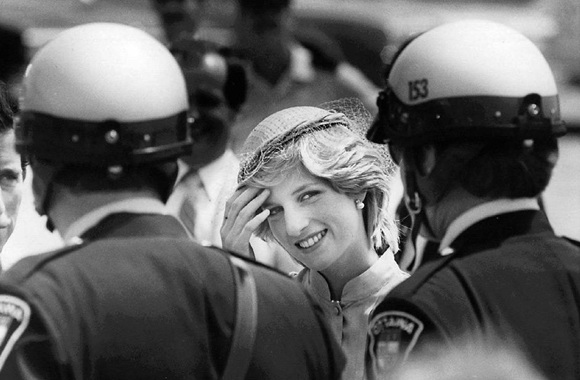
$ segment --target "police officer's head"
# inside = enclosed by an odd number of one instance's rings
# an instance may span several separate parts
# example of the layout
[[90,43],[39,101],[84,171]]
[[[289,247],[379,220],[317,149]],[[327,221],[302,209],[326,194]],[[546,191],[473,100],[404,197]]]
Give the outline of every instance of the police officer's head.
[[236,41],[235,46],[237,51],[252,61],[255,65],[259,65],[263,61],[271,61],[271,60],[287,54],[287,45],[290,41],[292,37],[292,25],[291,4],[291,0],[237,0],[238,7],[235,22],[235,31]]
[[153,0],[151,2],[159,17],[165,31],[165,37],[171,43],[185,37],[192,36],[197,32],[205,20],[208,6],[210,2],[207,0]]
[[21,103],[21,122],[17,129],[17,145],[20,150],[26,150],[31,156],[31,163],[34,174],[33,185],[39,212],[46,213],[52,186],[65,186],[81,191],[95,191],[138,188],[153,185],[163,197],[169,191],[173,180],[166,170],[168,166],[175,166],[176,157],[189,152],[191,145],[186,123],[188,103],[184,77],[179,66],[169,51],[159,42],[143,31],[124,25],[108,23],[96,23],[75,27],[63,32],[41,49],[33,58],[25,73]]
[[452,23],[437,27],[416,37],[403,47],[388,69],[386,89],[381,92],[377,101],[380,111],[369,136],[372,141],[389,144],[392,157],[401,164],[411,208],[418,212],[423,205],[437,203],[453,188],[458,186],[477,197],[500,198],[536,197],[547,185],[557,158],[557,145],[555,137],[564,134],[565,129],[561,120],[555,80],[546,60],[534,44],[518,32],[500,24],[485,21],[471,20]]
[[187,86],[189,106],[188,123],[193,142],[192,154],[181,158],[191,166],[198,167],[207,164],[223,154],[229,143],[230,129],[240,109],[245,102],[247,90],[247,82],[246,73],[243,65],[236,57],[231,57],[225,49],[211,42],[188,37],[179,40],[172,44],[170,49],[183,71]]

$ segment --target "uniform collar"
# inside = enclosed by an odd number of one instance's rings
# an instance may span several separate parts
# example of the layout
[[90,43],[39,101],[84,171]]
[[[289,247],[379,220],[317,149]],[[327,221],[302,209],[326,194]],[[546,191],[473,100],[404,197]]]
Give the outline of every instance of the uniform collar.
[[110,203],[95,209],[85,214],[71,224],[67,231],[62,235],[66,245],[79,239],[86,231],[95,226],[101,221],[112,214],[121,213],[150,214],[166,214],[164,204],[159,200],[151,198],[143,197],[119,201]]
[[291,55],[289,74],[290,79],[296,82],[309,83],[315,79],[316,74],[312,62],[312,54],[305,48],[297,43],[292,44],[290,49]]
[[487,202],[481,204],[468,210],[455,219],[449,226],[439,246],[438,252],[444,256],[453,253],[453,249],[451,245],[456,239],[460,235],[471,226],[478,222],[493,216],[508,213],[525,210],[539,210],[540,208],[536,198],[520,198],[518,199],[500,199]]

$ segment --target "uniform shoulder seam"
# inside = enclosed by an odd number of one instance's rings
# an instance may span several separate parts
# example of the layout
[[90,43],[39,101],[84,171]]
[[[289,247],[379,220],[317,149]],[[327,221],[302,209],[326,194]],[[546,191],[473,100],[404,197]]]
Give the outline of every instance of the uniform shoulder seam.
[[56,249],[57,250],[47,252],[36,256],[37,260],[34,264],[29,267],[26,271],[22,273],[22,278],[28,278],[34,273],[38,271],[43,267],[54,260],[74,251],[88,244],[84,240],[82,243],[76,244],[71,245]]
[[432,262],[430,262],[421,267],[408,278],[402,282],[390,292],[394,295],[402,291],[406,293],[414,293],[420,289],[427,281],[427,280],[446,267],[453,258],[454,254],[441,258]]
[[252,267],[257,267],[268,270],[270,272],[276,273],[281,275],[287,278],[291,278],[288,274],[281,271],[276,268],[271,267],[265,264],[260,262],[241,255],[237,253],[221,248],[214,246],[208,246],[205,248],[209,248],[220,253],[220,254],[225,256],[229,255],[240,259],[248,263]]

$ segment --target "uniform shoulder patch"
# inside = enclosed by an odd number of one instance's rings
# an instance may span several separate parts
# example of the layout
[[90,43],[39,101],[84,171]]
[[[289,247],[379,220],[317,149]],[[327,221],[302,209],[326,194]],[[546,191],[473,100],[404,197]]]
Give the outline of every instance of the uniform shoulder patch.
[[29,324],[31,312],[30,306],[26,302],[19,298],[8,295],[0,295],[0,369],[3,367],[4,363],[14,346]]
[[414,316],[408,313],[400,311],[386,311],[378,314],[371,320],[368,330],[368,360],[367,364],[369,367],[367,370],[375,374],[374,378],[385,378],[385,375],[390,373],[405,361],[416,343],[420,335],[424,328],[423,322]]

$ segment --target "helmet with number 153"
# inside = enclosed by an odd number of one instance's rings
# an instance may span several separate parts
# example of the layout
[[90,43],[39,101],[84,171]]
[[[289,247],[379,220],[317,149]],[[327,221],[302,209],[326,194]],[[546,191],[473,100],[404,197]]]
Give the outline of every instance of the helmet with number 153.
[[442,25],[417,36],[401,49],[389,68],[386,90],[381,92],[378,99],[379,114],[368,136],[372,140],[379,143],[393,143],[405,146],[459,139],[473,139],[500,138],[523,140],[562,135],[566,130],[561,120],[557,89],[551,69],[538,48],[522,34],[503,25],[489,21],[467,20]]

